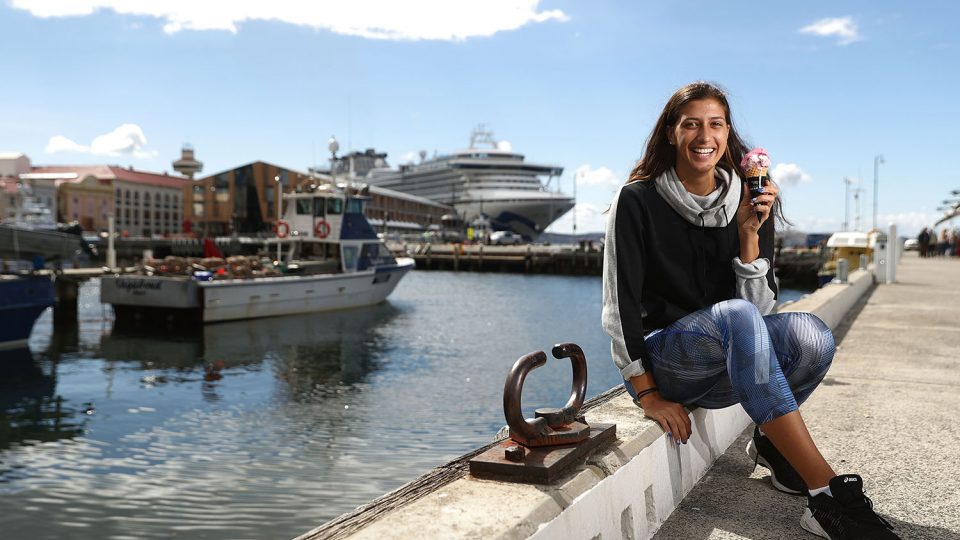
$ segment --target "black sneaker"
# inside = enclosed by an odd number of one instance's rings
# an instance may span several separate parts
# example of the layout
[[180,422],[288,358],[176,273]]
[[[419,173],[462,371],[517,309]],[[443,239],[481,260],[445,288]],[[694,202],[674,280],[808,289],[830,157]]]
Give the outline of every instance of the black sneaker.
[[833,540],[900,540],[892,530],[892,525],[874,512],[871,500],[863,494],[861,477],[855,474],[835,476],[829,483],[830,491],[834,495],[820,494],[815,497],[808,497],[808,506],[800,521],[802,528],[816,535]]
[[807,489],[801,477],[766,436],[760,434],[759,429],[755,427],[753,438],[748,444],[746,451],[749,456],[754,459],[755,465],[761,465],[769,470],[772,485],[778,490],[785,493],[795,495],[807,494]]

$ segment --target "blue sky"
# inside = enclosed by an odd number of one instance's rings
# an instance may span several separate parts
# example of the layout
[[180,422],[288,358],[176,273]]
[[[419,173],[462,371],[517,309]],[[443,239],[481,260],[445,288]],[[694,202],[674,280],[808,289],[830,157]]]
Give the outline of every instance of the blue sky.
[[[471,130],[481,122],[529,160],[563,165],[560,187],[570,194],[578,177],[577,231],[602,230],[605,206],[634,163],[665,101],[677,87],[695,80],[716,81],[729,91],[736,126],[753,145],[765,147],[779,168],[785,212],[799,230],[838,231],[844,220],[844,177],[859,181],[861,229],[872,225],[874,157],[881,154],[878,222],[894,223],[911,235],[943,214],[935,209],[960,186],[960,175],[952,165],[960,116],[957,96],[960,7],[946,1],[754,2],[431,0],[354,0],[338,2],[259,2],[156,0],[1,0],[0,43],[6,76],[0,88],[0,151],[24,151],[35,164],[115,163],[153,171],[170,170],[184,142],[192,143],[208,174],[258,159],[300,169],[327,158],[326,140],[335,134],[343,150],[373,148],[387,152],[393,166],[423,151],[444,153],[467,147]],[[551,230],[569,233],[572,223],[568,213]],[[851,225],[857,212],[851,195]]]

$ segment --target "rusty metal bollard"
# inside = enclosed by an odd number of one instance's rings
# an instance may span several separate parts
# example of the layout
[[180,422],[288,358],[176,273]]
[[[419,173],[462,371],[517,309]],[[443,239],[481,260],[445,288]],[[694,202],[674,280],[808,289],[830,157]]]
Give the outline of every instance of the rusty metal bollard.
[[509,427],[511,439],[530,447],[551,446],[575,443],[585,440],[589,436],[590,428],[582,418],[578,421],[579,413],[584,401],[587,383],[587,369],[586,362],[582,349],[573,342],[554,346],[551,352],[556,359],[570,358],[572,364],[573,378],[570,396],[563,408],[543,408],[535,410],[535,420],[529,421],[523,418],[521,403],[522,387],[527,374],[534,369],[544,365],[548,359],[543,351],[528,354],[517,360],[507,377],[504,388],[503,401],[504,414]]
[[529,421],[523,417],[521,404],[523,384],[528,373],[546,363],[547,357],[543,351],[530,353],[518,359],[511,368],[504,385],[503,408],[508,425],[510,438],[500,442],[469,461],[471,475],[481,478],[490,478],[508,481],[548,484],[555,481],[601,446],[616,440],[616,424],[596,424],[590,427],[580,412],[584,402],[587,384],[587,366],[585,356],[581,348],[572,342],[553,346],[552,353],[556,359],[569,358],[572,366],[573,380],[568,401],[562,408],[543,408],[535,410],[535,418]]

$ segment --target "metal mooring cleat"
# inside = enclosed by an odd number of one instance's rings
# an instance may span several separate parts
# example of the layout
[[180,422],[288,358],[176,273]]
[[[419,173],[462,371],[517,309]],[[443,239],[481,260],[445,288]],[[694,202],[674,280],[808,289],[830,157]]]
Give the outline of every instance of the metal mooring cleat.
[[570,358],[573,371],[573,381],[568,402],[561,408],[543,408],[535,410],[535,419],[525,419],[522,414],[521,401],[523,383],[528,372],[547,363],[547,355],[542,351],[530,353],[517,360],[508,374],[504,387],[503,406],[511,437],[469,461],[471,475],[523,482],[549,483],[555,480],[564,470],[581,461],[600,445],[615,440],[615,424],[589,425],[580,413],[587,387],[587,365],[582,349],[572,342],[553,346],[552,353],[556,359]]
[[553,356],[558,359],[570,358],[573,370],[573,382],[569,399],[563,409],[543,408],[535,410],[535,419],[531,421],[523,418],[521,406],[522,387],[527,374],[534,369],[544,365],[548,359],[543,351],[528,354],[517,360],[507,377],[504,388],[503,401],[504,412],[510,431],[510,438],[528,447],[553,446],[579,442],[588,438],[590,427],[584,422],[578,422],[579,411],[583,404],[587,383],[587,367],[584,355],[580,347],[570,343],[555,346],[552,350]]

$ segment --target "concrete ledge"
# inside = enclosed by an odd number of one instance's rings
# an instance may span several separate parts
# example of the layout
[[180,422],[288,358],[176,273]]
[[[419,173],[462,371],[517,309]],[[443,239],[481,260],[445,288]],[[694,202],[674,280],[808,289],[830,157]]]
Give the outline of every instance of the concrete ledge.
[[[387,496],[301,536],[297,540],[320,538],[380,539],[384,538],[547,539],[615,538],[646,539],[651,537],[729,445],[750,425],[750,419],[739,405],[719,410],[695,409],[690,414],[695,428],[687,445],[676,445],[655,422],[646,419],[622,388],[609,390],[586,414],[588,422],[617,424],[617,441],[598,451],[552,486],[516,484],[473,478],[466,474],[466,460],[483,448],[434,471],[458,471],[430,487],[429,474],[397,490],[405,500]],[[810,311],[835,330],[853,306],[874,285],[872,272],[859,270],[850,275],[849,284],[830,284],[798,301],[782,307],[781,311]]]
[[618,441],[600,450],[552,486],[504,483],[464,476],[370,523],[345,537],[359,539],[408,538],[520,539],[592,538],[601,533],[604,538],[621,537],[623,530],[635,531],[630,538],[645,538],[655,532],[714,462],[750,422],[740,406],[717,410],[696,409],[691,413],[695,432],[687,445],[676,445],[657,424],[645,418],[626,393],[621,393],[586,414],[589,422],[617,422]]
[[874,283],[874,275],[870,270],[859,269],[849,274],[848,283],[829,283],[812,293],[794,302],[786,304],[780,307],[779,312],[808,312],[816,314],[830,328],[835,330],[839,324],[858,300],[869,290]]

